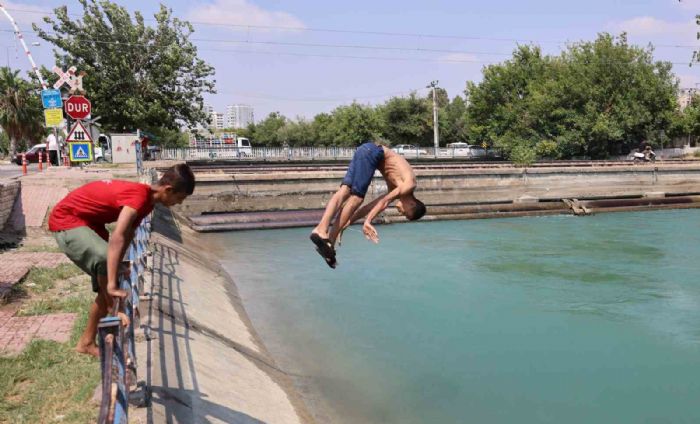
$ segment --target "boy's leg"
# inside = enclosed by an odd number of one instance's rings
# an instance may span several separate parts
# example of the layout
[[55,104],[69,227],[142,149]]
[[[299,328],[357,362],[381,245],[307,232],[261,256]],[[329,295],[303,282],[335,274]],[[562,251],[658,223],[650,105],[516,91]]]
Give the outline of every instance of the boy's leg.
[[338,214],[335,221],[329,238],[334,246],[339,234],[363,202],[364,198],[355,195],[351,195],[348,200],[347,200]]
[[321,237],[325,239],[329,238],[328,231],[332,220],[338,210],[341,206],[351,195],[351,188],[343,184],[330,200],[327,205],[323,215],[319,223],[312,232],[317,234]]
[[106,316],[108,312],[108,302],[106,290],[107,279],[106,275],[97,277],[99,288],[100,288],[93,303],[90,308],[86,327],[76,346],[76,352],[88,354],[99,357],[99,350],[96,341],[97,330],[100,319]]

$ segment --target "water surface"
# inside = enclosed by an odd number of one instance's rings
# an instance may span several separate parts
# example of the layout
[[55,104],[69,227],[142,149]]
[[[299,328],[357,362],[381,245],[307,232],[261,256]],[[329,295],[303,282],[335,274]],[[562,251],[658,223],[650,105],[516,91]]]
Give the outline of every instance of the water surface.
[[225,247],[223,263],[236,282],[252,322],[281,366],[291,373],[321,422],[362,423],[614,423],[700,423],[700,311],[698,211],[685,210],[601,215],[579,218],[568,216],[418,223],[378,227],[381,239],[379,246],[366,241],[355,227],[346,234],[336,271],[327,267],[308,240],[309,229],[241,232],[211,235]]

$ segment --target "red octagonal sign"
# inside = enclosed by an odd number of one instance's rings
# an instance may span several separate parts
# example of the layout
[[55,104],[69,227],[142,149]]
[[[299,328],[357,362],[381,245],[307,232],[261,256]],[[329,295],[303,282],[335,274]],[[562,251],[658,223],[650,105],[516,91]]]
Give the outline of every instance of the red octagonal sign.
[[69,99],[65,101],[65,110],[68,116],[74,119],[79,120],[85,119],[91,112],[91,104],[89,100],[83,96],[77,95],[72,95]]

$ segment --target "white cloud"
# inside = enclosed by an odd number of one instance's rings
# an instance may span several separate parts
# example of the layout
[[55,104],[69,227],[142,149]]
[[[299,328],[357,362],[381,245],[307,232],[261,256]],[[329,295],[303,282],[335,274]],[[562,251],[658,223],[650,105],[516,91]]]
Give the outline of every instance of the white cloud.
[[[266,10],[245,0],[216,0],[212,3],[200,4],[188,14],[188,19],[194,23],[201,22],[229,25],[281,27],[302,29],[306,27],[300,19],[287,12],[275,11]],[[246,28],[240,28],[242,31]]]
[[692,20],[676,22],[659,19],[649,16],[639,16],[620,22],[611,25],[617,32],[622,31],[626,32],[631,36],[665,36],[676,37],[687,40],[694,40],[697,29],[694,19]]
[[483,62],[474,55],[465,53],[451,53],[442,56],[437,59],[441,62],[454,63],[478,63]]
[[[52,12],[52,8],[34,5],[8,1],[4,0],[2,4],[18,25],[23,32],[31,30],[31,23],[41,23],[44,16],[46,16]],[[3,13],[0,20],[5,21],[9,26],[9,22],[6,18]]]

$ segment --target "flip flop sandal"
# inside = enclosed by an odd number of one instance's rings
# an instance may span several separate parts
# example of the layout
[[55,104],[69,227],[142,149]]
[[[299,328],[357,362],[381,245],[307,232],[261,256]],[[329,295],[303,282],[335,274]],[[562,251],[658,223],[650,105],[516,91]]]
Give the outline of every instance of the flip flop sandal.
[[330,267],[334,269],[337,264],[335,250],[333,249],[332,244],[329,239],[325,239],[315,233],[310,234],[310,239],[316,246],[316,250],[324,259],[328,265]]

